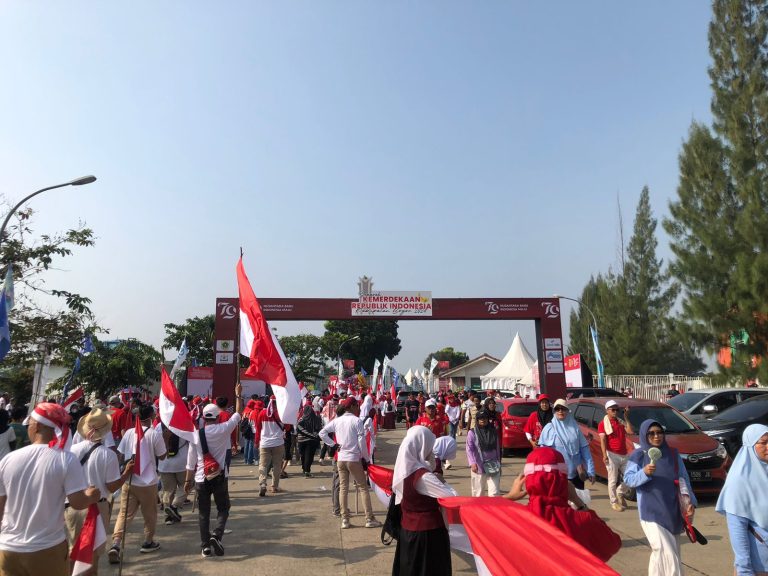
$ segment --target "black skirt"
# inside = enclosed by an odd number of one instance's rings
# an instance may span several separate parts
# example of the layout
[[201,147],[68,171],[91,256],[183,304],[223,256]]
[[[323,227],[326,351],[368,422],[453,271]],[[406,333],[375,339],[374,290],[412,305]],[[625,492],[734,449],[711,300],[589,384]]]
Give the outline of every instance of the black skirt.
[[392,572],[393,576],[448,576],[452,574],[450,542],[448,532],[444,526],[433,530],[412,532],[401,528],[394,559]]

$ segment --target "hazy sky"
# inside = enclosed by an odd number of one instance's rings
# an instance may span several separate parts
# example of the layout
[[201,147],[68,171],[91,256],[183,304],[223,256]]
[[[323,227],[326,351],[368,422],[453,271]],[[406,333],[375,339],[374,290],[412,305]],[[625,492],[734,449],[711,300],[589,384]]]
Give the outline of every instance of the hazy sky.
[[[100,179],[93,185],[49,192],[31,201],[38,233],[51,233],[85,221],[99,237],[95,248],[80,250],[48,279],[51,285],[91,296],[98,319],[117,338],[135,337],[159,346],[164,336],[163,324],[214,312],[215,297],[237,295],[235,267],[241,245],[254,291],[261,297],[356,297],[358,277],[369,274],[381,290],[431,290],[434,297],[539,297],[559,293],[577,297],[589,277],[618,262],[618,196],[628,231],[642,186],[649,185],[655,215],[663,216],[678,184],[677,157],[692,120],[709,121],[707,30],[711,9],[705,0],[639,2],[365,2],[179,2],[26,2],[19,0],[0,3],[0,111],[0,192],[11,202],[41,187],[93,173]],[[534,354],[532,322],[402,322],[403,350],[393,364],[403,373],[435,349],[453,345],[473,357],[485,352],[502,357],[518,329]],[[280,335],[322,330],[322,324],[277,323]],[[660,252],[667,257],[667,242],[660,229]]]

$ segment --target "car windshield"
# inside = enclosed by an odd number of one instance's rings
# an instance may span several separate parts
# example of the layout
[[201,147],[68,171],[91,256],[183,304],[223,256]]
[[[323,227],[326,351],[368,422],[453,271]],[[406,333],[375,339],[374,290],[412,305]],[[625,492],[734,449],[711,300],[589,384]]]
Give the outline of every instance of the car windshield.
[[538,404],[522,403],[514,403],[509,405],[507,409],[507,413],[509,416],[522,417],[528,417],[532,413],[536,411]]
[[[674,410],[666,406],[630,406],[630,421],[636,434],[640,430],[640,424],[645,420],[650,419],[658,422],[664,426],[665,430],[668,434],[695,432],[697,428]],[[623,418],[623,409],[621,417]]]
[[668,400],[667,399],[667,404],[682,412],[687,410],[706,397],[708,393],[687,392],[676,396]]
[[714,416],[710,421],[723,421],[732,422],[745,421],[764,416],[768,413],[768,400],[763,396],[758,398],[745,401],[735,405]]

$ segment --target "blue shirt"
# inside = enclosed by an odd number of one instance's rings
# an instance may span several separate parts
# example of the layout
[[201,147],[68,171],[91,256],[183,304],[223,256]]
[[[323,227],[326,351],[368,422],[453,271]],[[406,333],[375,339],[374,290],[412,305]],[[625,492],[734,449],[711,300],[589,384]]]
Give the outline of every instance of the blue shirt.
[[[768,532],[747,518],[728,513],[726,515],[731,545],[735,556],[734,565],[737,576],[753,576],[757,572],[768,572]],[[750,531],[750,527],[763,539],[763,543],[759,542]]]

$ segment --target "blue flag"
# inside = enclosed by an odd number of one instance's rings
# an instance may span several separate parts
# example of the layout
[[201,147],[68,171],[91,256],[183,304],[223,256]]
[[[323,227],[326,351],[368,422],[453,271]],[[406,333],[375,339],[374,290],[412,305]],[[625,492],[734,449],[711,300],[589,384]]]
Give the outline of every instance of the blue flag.
[[81,348],[79,352],[80,356],[86,356],[91,353],[95,351],[94,345],[90,335],[85,334],[81,343]]
[[605,388],[604,372],[604,368],[602,359],[600,353],[599,349],[598,336],[596,329],[590,325],[590,329],[592,338],[596,361],[598,374],[598,388]]
[[2,361],[10,350],[11,345],[10,336],[10,330],[8,316],[7,303],[5,289],[0,294],[0,362]]

